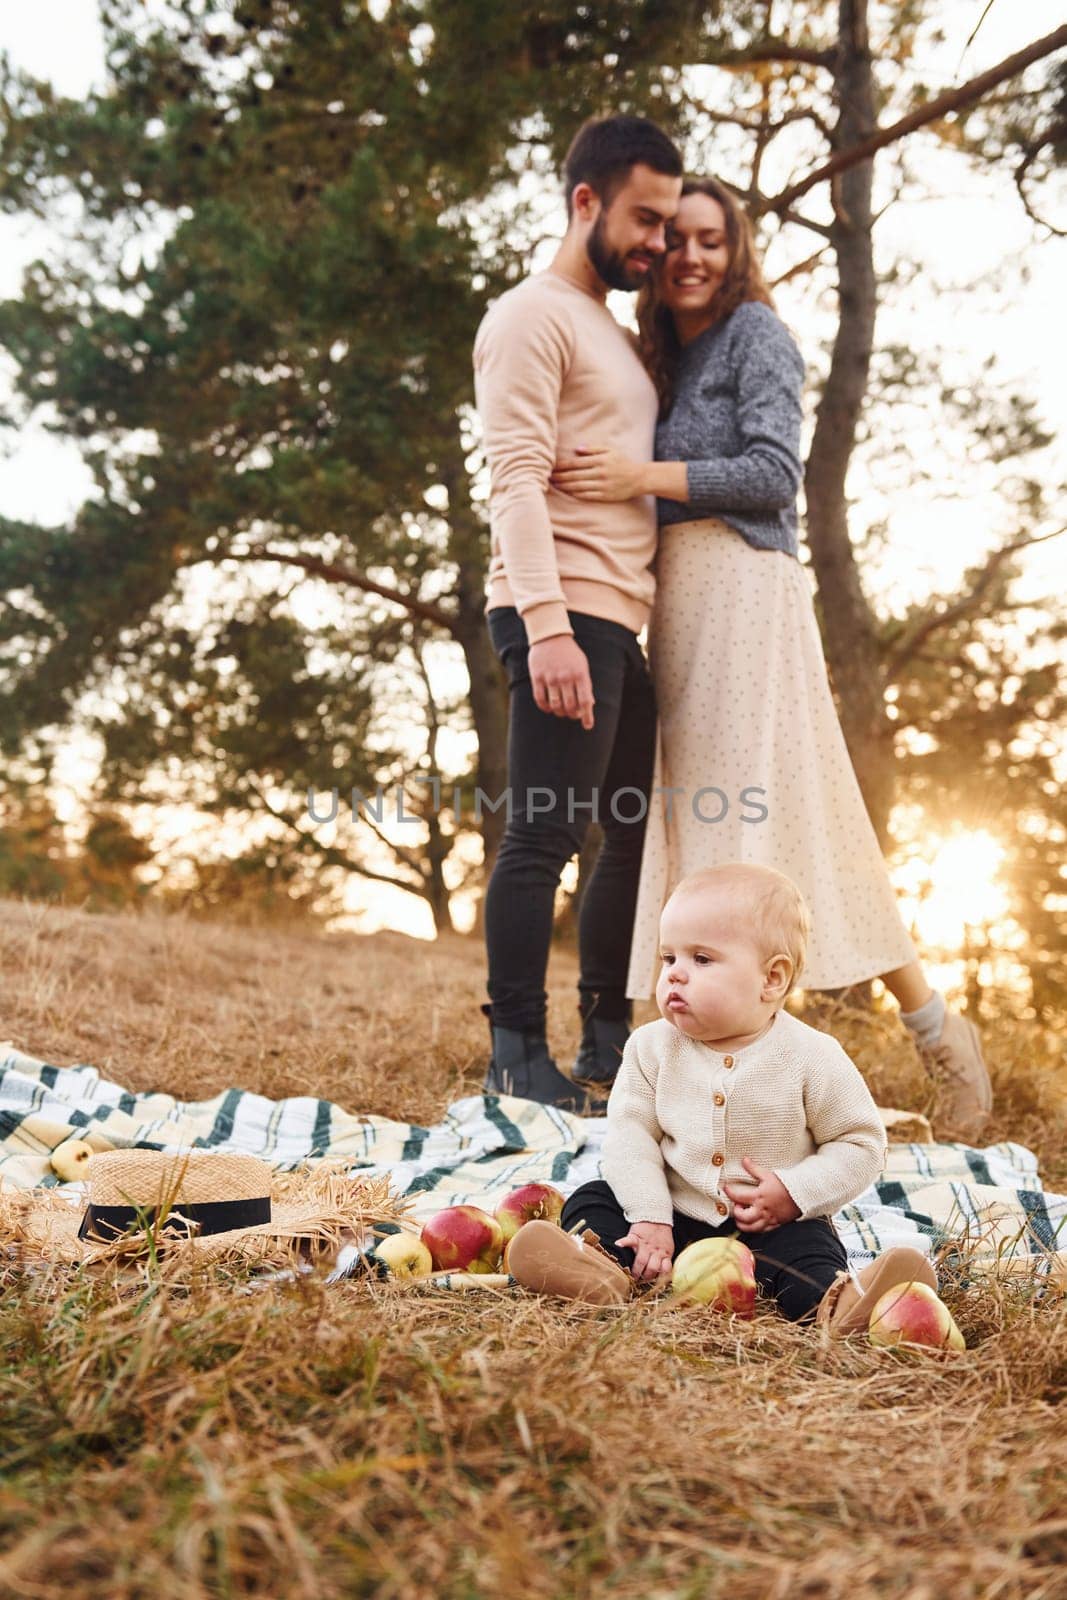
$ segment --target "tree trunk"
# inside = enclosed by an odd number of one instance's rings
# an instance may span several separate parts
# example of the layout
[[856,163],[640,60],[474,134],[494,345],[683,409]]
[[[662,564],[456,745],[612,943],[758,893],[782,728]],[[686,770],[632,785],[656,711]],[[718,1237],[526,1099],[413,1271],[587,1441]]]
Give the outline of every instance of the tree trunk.
[[[485,577],[487,562],[487,534],[470,499],[470,479],[457,440],[457,456],[442,476],[449,492],[451,529],[450,553],[458,566],[454,594],[456,610],[452,633],[463,649],[470,683],[469,698],[478,747],[477,785],[493,803],[504,794],[507,784],[508,697],[502,671],[490,640],[485,618]],[[505,828],[506,808],[495,811],[485,808],[482,814],[483,884],[487,884]],[[464,796],[464,802],[473,808],[474,796]],[[476,927],[481,926],[481,905],[479,901]]]
[[577,948],[579,923],[584,896],[595,868],[603,840],[603,833],[599,824],[592,822],[587,831],[577,857],[578,867],[578,877],[574,892],[567,897],[554,923],[553,938],[557,942]]
[[[832,242],[837,258],[840,314],[828,379],[817,409],[815,430],[806,470],[808,538],[818,589],[826,657],[839,703],[842,725],[857,777],[880,842],[886,847],[894,784],[892,730],[885,707],[876,620],[864,593],[848,528],[847,473],[868,384],[877,302],[871,219],[872,160],[847,169],[835,182]],[[834,153],[859,144],[875,127],[874,87],[867,24],[867,0],[840,0],[838,48],[834,70],[839,113],[832,140]]]
[[424,893],[432,911],[436,933],[456,931],[451,910],[450,895],[445,881],[444,866],[451,849],[451,842],[443,833],[440,826],[440,817],[436,807],[430,805],[426,818],[429,830]]
[[[453,632],[461,643],[470,681],[470,709],[478,739],[478,788],[494,803],[507,788],[507,694],[502,681],[501,667],[491,644],[483,612],[482,582],[478,581],[477,612],[473,618],[461,619]],[[488,883],[504,832],[506,807],[494,812],[486,805],[482,812],[483,886]],[[464,794],[464,810],[474,811],[474,794]],[[478,901],[476,929],[482,927],[482,901]]]

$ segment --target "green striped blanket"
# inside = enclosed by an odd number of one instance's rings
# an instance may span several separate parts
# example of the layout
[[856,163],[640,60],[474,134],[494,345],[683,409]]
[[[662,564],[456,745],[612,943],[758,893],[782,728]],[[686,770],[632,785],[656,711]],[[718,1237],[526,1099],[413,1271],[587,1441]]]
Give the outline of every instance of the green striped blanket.
[[[183,1102],[165,1093],[133,1094],[89,1066],[54,1067],[7,1045],[0,1045],[0,1183],[24,1189],[59,1184],[48,1158],[65,1138],[97,1132],[114,1146],[251,1152],[283,1170],[324,1158],[345,1161],[353,1172],[388,1176],[394,1193],[408,1198],[412,1215],[421,1221],[444,1206],[470,1202],[492,1209],[510,1189],[531,1181],[548,1181],[566,1194],[598,1175],[604,1119],[581,1119],[529,1101],[496,1096],[471,1096],[452,1103],[438,1125],[425,1127],[350,1112],[335,1104],[305,1096],[274,1101],[235,1087],[202,1102]],[[980,1150],[956,1144],[894,1144],[880,1181],[835,1216],[835,1223],[856,1266],[892,1245],[911,1243],[931,1253],[956,1244],[971,1258],[1044,1261],[1051,1250],[1067,1248],[1067,1197],[1043,1192],[1035,1158],[1026,1148],[1007,1142]],[[73,1202],[82,1200],[80,1185],[68,1185]]]

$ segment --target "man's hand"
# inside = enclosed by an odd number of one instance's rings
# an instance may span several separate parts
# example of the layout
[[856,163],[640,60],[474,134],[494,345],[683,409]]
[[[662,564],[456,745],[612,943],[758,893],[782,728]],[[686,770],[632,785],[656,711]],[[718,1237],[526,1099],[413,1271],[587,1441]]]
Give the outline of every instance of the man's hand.
[[670,1272],[674,1251],[673,1231],[671,1226],[649,1222],[631,1223],[629,1233],[616,1241],[617,1245],[635,1249],[635,1259],[630,1272],[636,1281],[652,1281]]
[[556,635],[536,642],[529,648],[528,662],[534,699],[540,711],[579,720],[586,731],[594,727],[594,699],[587,657],[572,635]]
[[579,499],[608,502],[625,501],[639,496],[644,492],[641,485],[642,464],[606,447],[578,446],[574,457],[559,461],[555,465],[550,480],[552,486]]
[[768,1231],[799,1217],[802,1213],[777,1175],[760,1169],[747,1156],[742,1158],[742,1165],[757,1182],[755,1186],[746,1185],[741,1187],[724,1184],[722,1189],[734,1205],[734,1218],[739,1229],[748,1232]]

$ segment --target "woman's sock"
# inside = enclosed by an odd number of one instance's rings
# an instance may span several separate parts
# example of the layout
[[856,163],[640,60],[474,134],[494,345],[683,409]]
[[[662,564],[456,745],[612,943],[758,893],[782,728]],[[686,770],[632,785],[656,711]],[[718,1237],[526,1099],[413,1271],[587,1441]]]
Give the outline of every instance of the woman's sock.
[[920,1044],[929,1047],[936,1045],[941,1036],[947,1012],[945,999],[940,992],[934,991],[929,1000],[914,1012],[900,1012],[901,1021],[913,1033]]

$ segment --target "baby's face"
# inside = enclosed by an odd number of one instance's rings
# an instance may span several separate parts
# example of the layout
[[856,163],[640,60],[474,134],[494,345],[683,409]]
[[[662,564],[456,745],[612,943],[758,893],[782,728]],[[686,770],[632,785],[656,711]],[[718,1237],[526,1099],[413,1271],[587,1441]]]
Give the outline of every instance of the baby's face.
[[735,1038],[761,1030],[773,1009],[763,999],[767,965],[758,948],[741,897],[696,892],[670,898],[661,918],[661,968],[655,995],[663,1016],[688,1036],[706,1043]]

